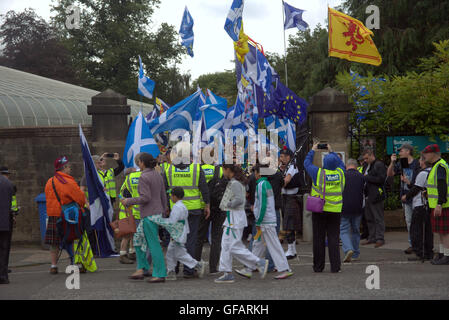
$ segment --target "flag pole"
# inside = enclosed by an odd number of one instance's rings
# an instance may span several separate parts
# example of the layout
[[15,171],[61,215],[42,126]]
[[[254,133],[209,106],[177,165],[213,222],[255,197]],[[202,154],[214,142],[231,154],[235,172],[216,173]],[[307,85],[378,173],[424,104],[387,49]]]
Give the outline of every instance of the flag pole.
[[[287,54],[286,41],[285,32],[285,28],[283,27],[284,45],[284,57],[285,73],[285,77],[286,85],[288,88],[288,79],[287,62]],[[282,7],[283,21],[285,25],[285,18],[284,5],[284,1],[282,0]]]

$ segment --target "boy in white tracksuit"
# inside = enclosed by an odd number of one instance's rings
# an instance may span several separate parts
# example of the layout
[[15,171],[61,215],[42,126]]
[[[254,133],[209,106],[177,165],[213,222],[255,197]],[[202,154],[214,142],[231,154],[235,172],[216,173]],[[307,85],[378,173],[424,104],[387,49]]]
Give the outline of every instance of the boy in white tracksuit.
[[[265,166],[256,165],[253,169],[257,182],[255,197],[254,212],[256,228],[258,232],[255,237],[252,251],[255,255],[260,257],[265,254],[265,244],[272,258],[276,268],[279,273],[274,279],[284,279],[293,275],[289,266],[276,230],[276,218],[274,194],[271,185],[266,178],[261,176],[260,172],[261,168],[268,168]],[[250,269],[244,269],[235,271],[241,275],[250,278],[252,274]]]
[[[184,190],[180,187],[176,187],[172,189],[171,196],[173,202],[175,203],[172,208],[169,218],[162,219],[164,222],[172,226],[181,223],[183,226],[182,234],[174,240],[172,237],[168,246],[166,254],[167,274],[167,280],[176,280],[176,276],[175,269],[178,261],[192,269],[197,267],[199,276],[201,278],[204,274],[205,266],[204,262],[199,262],[192,258],[186,249],[185,244],[187,240],[187,236],[190,231],[188,221],[188,211],[181,199],[184,197]],[[171,230],[167,230],[170,232],[175,233]]]

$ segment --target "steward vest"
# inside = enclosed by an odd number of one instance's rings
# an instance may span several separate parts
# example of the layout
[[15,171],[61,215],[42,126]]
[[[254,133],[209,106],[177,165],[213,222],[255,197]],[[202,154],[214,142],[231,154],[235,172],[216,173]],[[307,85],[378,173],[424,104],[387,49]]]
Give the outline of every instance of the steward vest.
[[94,259],[93,253],[89,242],[88,237],[86,232],[84,232],[81,239],[74,241],[73,251],[75,252],[74,257],[74,264],[81,264],[90,272],[94,272],[98,269],[96,263]]
[[[121,185],[120,193],[123,198],[124,196],[124,190],[127,189],[130,193],[133,198],[139,197],[139,194],[137,189],[139,180],[142,173],[143,172],[132,172],[126,176],[125,180],[122,186]],[[132,212],[135,219],[141,219],[140,214],[140,206],[135,204],[132,208]],[[119,219],[123,219],[126,218],[127,214],[124,206],[119,201]]]
[[19,209],[18,208],[17,202],[16,195],[14,195],[12,196],[11,209],[10,209],[13,213],[17,213]]
[[[201,168],[199,164],[191,164],[184,169],[180,169],[175,167],[174,165],[170,165],[167,171],[165,172],[168,184],[170,190],[176,187],[182,187],[184,191],[184,197],[182,200],[184,204],[189,211],[193,210],[197,210],[201,209],[201,194],[199,188],[198,189],[200,172]],[[170,198],[170,208],[174,204]]]
[[[428,200],[429,208],[433,209],[437,207],[438,201],[437,176],[437,170],[439,166],[443,166],[446,171],[446,181],[448,188],[448,192],[447,196],[449,199],[449,168],[447,163],[441,158],[433,167],[430,172],[427,179],[427,184],[426,184]],[[442,208],[449,208],[449,202],[447,198],[446,201],[443,205],[442,203]]]
[[331,170],[323,169],[319,168],[316,179],[316,184],[313,184],[312,187],[311,196],[319,197],[323,198],[323,191],[324,189],[323,180],[325,180],[325,191],[324,198],[325,202],[323,210],[325,212],[341,213],[342,209],[343,199],[343,192],[345,184],[345,177],[344,173],[340,167],[335,170]]
[[363,174],[363,166],[359,167],[356,169],[360,172],[359,173]]
[[116,198],[117,197],[116,190],[116,185],[115,181],[114,170],[111,168],[104,173],[103,171],[99,170],[98,171],[100,177],[105,187],[105,190],[108,195],[112,198]]

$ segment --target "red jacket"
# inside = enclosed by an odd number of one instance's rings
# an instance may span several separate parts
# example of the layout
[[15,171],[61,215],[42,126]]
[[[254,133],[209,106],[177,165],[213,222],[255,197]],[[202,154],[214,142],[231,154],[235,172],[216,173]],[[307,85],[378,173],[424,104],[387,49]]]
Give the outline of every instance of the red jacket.
[[53,177],[48,180],[45,188],[46,202],[47,212],[47,216],[52,216],[59,217],[61,213],[61,206],[57,199],[53,188],[52,181],[53,180],[57,192],[61,201],[62,205],[65,205],[75,201],[82,209],[85,204],[85,194],[81,190],[77,183],[73,177],[67,174],[59,172],[58,174],[67,182],[63,184],[58,178]]

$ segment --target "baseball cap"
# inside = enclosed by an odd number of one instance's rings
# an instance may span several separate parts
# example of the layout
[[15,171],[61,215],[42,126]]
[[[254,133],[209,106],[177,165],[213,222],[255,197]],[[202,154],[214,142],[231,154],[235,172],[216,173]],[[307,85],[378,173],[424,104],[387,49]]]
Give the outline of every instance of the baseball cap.
[[7,167],[3,166],[1,167],[0,168],[0,173],[3,174],[11,174],[11,173],[8,169]]
[[55,160],[54,165],[56,171],[59,170],[65,165],[69,162],[66,156],[61,156]]
[[423,153],[438,153],[440,152],[440,148],[439,148],[438,144],[434,144],[426,146],[422,152]]

